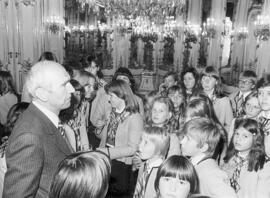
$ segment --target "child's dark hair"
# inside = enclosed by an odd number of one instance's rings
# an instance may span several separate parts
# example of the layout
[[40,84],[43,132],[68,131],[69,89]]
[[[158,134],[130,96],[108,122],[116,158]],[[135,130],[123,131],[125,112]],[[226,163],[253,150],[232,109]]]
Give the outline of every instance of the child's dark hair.
[[[175,111],[175,116],[177,120],[179,125],[180,125],[183,124],[184,120],[184,114],[186,106],[186,94],[182,86],[183,85],[173,85],[173,86],[169,88],[167,92],[168,96],[171,94],[174,94],[178,92],[181,95],[182,99],[182,105],[181,103],[178,111]],[[180,128],[180,126],[177,126],[177,128]],[[180,123],[181,121],[181,124]]]
[[92,62],[96,63],[96,67],[97,67],[99,68],[97,72],[97,77],[100,79],[104,77],[104,76],[101,70],[100,69],[100,65],[98,60],[96,56],[97,55],[91,54],[90,55],[86,57],[86,61],[89,65],[87,66],[91,65]]
[[114,74],[113,79],[112,77],[112,81],[117,79],[118,76],[123,75],[121,76],[126,76],[129,80],[130,82],[130,86],[131,88],[134,93],[136,92],[136,85],[135,80],[131,72],[128,68],[123,67],[119,67],[121,68],[118,68]]
[[[240,119],[236,119],[235,124],[235,129],[234,131],[242,127],[251,133],[252,133],[253,137],[253,144],[248,156],[248,171],[257,171],[260,169],[262,169],[265,162],[264,140],[264,138],[263,131],[259,123],[255,120],[248,118],[242,118]],[[235,135],[235,131],[228,149],[227,154],[224,159],[225,162],[228,162],[233,156],[237,154],[237,150],[236,152],[233,142],[233,139]]]
[[135,113],[139,112],[139,106],[134,94],[133,93],[130,86],[129,87],[128,83],[122,80],[118,80],[116,79],[107,84],[106,84],[104,88],[107,94],[109,93],[113,93],[118,97],[124,100],[125,102],[126,107],[125,108],[126,111],[131,113]]
[[184,89],[186,93],[186,89],[183,83],[184,83],[184,77],[187,73],[191,73],[193,76],[195,80],[195,84],[192,90],[192,94],[196,89],[197,91],[199,84],[199,78],[200,78],[199,74],[195,68],[193,67],[188,67],[182,71],[181,74],[181,82],[184,88]]
[[58,62],[57,58],[55,54],[49,51],[46,51],[42,53],[38,60],[38,62],[41,61],[47,60],[51,61]]
[[15,124],[23,112],[28,108],[29,104],[30,103],[24,102],[19,102],[21,103],[17,103],[11,107],[8,113],[7,117],[7,121],[5,125],[0,127],[3,127],[1,132],[0,135],[0,139],[1,143],[0,148],[0,157],[3,157],[5,152],[8,140],[9,137],[15,125]]
[[186,157],[182,156],[173,155],[166,159],[161,165],[158,170],[154,186],[157,193],[159,193],[159,184],[161,177],[170,177],[177,178],[181,180],[188,181],[190,184],[190,192],[191,194],[196,193],[198,193],[199,189],[199,184],[198,177],[196,173],[195,169],[192,164]]
[[270,73],[269,73],[267,74],[266,74],[258,81],[257,86],[258,90],[260,88],[269,87],[270,85]]
[[6,128],[7,133],[10,133],[12,130],[16,122],[22,113],[28,108],[29,104],[30,103],[24,102],[21,102],[17,103],[11,107],[7,115],[7,122],[5,126]]
[[170,71],[168,72],[167,72],[163,78],[164,79],[170,76],[172,76],[174,80],[174,81],[178,83],[179,79],[178,74],[176,72]]
[[243,71],[240,75],[239,78],[244,77],[245,78],[249,78],[255,86],[257,82],[257,76],[255,72],[251,70],[247,70]]
[[6,71],[0,71],[0,95],[4,95],[9,92],[15,94],[17,97],[17,94],[14,87],[13,80],[12,76],[11,76],[10,72]]
[[201,80],[203,77],[204,76],[208,76],[212,77],[216,79],[217,83],[215,86],[214,90],[214,94],[217,98],[221,98],[225,96],[222,91],[221,85],[221,81],[220,76],[218,72],[215,67],[211,66],[207,66],[204,70],[201,75]]
[[78,109],[80,106],[85,97],[85,90],[83,86],[81,86],[79,82],[73,79],[71,79],[70,82],[73,87],[74,87],[76,93],[78,91],[80,94],[80,101],[78,101],[76,97],[74,95],[75,93],[72,94],[71,97],[70,107],[61,111],[60,112],[59,117],[63,123],[66,123],[72,119],[73,119],[77,116],[74,113],[76,109]]
[[69,58],[65,60],[64,61],[63,66],[64,66],[66,70],[69,74],[71,77],[72,79],[74,76],[74,71],[76,71],[83,70],[83,69],[82,65],[80,61],[74,58]]
[[167,93],[169,94],[167,95],[171,94],[175,94],[173,93],[179,92],[183,97],[184,106],[186,103],[186,94],[182,85],[173,85],[173,86],[169,88]]

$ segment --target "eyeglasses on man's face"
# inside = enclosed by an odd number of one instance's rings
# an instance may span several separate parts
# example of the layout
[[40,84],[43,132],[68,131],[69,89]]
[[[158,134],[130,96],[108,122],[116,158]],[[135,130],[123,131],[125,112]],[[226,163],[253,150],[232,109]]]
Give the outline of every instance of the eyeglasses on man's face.
[[239,82],[239,84],[243,84],[248,85],[253,84],[252,80],[244,79],[240,79]]

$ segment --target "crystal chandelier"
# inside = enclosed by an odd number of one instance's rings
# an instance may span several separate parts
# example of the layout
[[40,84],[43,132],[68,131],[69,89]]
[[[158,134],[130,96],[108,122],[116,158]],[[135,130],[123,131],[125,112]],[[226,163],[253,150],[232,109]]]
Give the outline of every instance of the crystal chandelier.
[[153,22],[159,24],[165,24],[166,17],[179,14],[183,12],[185,5],[186,0],[98,0],[100,1],[92,0],[76,0],[83,8],[87,5],[92,9],[98,11],[97,6],[105,9],[105,15],[108,17],[112,17],[117,18],[123,16],[128,19],[134,19],[138,17],[145,17],[149,18]]
[[255,27],[254,32],[254,36],[260,41],[268,41],[268,40],[270,36],[270,16],[268,16],[258,15],[257,18],[254,23]]
[[65,22],[63,18],[59,16],[49,16],[45,21],[45,27],[47,28],[50,33],[57,34],[61,32],[64,28],[65,26]]

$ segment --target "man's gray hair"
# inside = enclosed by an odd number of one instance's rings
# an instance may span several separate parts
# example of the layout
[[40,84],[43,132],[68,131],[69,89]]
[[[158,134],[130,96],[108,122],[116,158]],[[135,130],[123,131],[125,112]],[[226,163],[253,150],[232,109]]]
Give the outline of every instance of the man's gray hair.
[[41,61],[32,66],[32,67],[28,73],[28,76],[27,74],[25,85],[30,95],[34,98],[36,98],[35,93],[36,89],[42,87],[44,87],[49,88],[52,84],[52,83],[49,79],[49,77],[53,72],[63,68],[64,70],[63,66],[55,62],[51,61]]

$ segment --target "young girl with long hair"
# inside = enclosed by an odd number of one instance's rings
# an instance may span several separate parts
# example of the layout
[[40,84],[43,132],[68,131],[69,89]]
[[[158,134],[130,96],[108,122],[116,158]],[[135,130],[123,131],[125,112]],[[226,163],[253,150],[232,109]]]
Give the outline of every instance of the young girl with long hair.
[[107,119],[108,120],[105,127],[103,129],[101,135],[101,141],[99,150],[109,155],[110,159],[112,159],[112,177],[110,185],[109,192],[116,192],[123,195],[127,196],[127,194],[131,193],[133,187],[131,183],[130,178],[132,174],[131,170],[132,158],[136,151],[138,146],[141,134],[143,130],[143,118],[139,112],[139,106],[137,101],[129,85],[125,81],[121,80],[114,80],[104,87],[106,92],[109,96],[109,101],[112,109]]
[[5,125],[7,120],[7,115],[11,107],[18,102],[18,98],[13,83],[13,79],[9,71],[0,71],[0,123],[3,125]]
[[203,90],[203,91],[211,100],[212,101],[215,112],[220,122],[224,128],[228,131],[230,127],[231,122],[233,118],[233,113],[229,98],[224,95],[221,91],[221,82],[219,74],[215,68],[211,66],[207,66],[202,73],[201,78],[201,83]]
[[198,193],[199,189],[199,183],[197,175],[195,170],[191,162],[187,158],[180,156],[175,155],[170,157],[162,163],[158,170],[157,175],[155,182],[155,189],[157,193],[157,198],[168,198],[172,197],[183,198],[188,198],[191,194]]
[[235,131],[228,149],[227,155],[224,159],[225,163],[222,167],[229,175],[231,185],[235,190],[239,198],[261,198],[261,196],[256,196],[259,194],[258,189],[258,176],[259,172],[263,167],[265,162],[264,139],[263,132],[258,122],[254,120],[249,118],[235,120]]
[[174,110],[174,106],[170,98],[161,96],[155,99],[154,100],[152,106],[150,110],[149,117],[147,120],[146,124],[152,126],[156,126],[165,128],[170,135],[170,146],[168,154],[168,156],[172,155],[176,155],[181,153],[179,143],[177,139],[178,127],[178,123],[176,119],[175,120]]
[[181,85],[174,85],[168,89],[168,96],[171,100],[173,102],[174,108],[175,118],[177,121],[177,125],[178,123],[177,129],[179,129],[182,124],[183,126],[184,122],[184,112],[186,104],[186,98],[184,90]]
[[184,88],[184,92],[187,97],[186,96],[187,101],[191,95],[198,91],[199,83],[199,75],[197,71],[194,67],[189,67],[182,71],[181,76],[181,82]]

